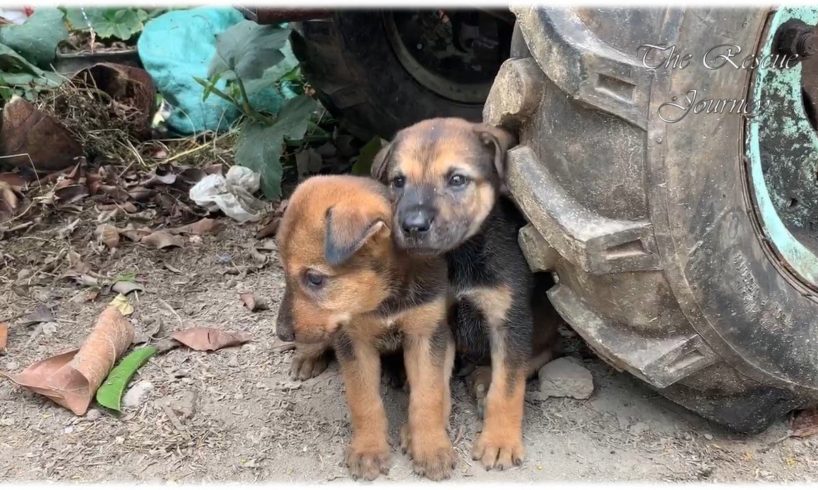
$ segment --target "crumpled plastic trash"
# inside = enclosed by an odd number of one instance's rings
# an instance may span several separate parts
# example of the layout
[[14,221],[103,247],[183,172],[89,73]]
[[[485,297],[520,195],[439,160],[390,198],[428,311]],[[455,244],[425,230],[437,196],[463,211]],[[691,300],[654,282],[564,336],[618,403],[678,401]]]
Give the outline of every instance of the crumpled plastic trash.
[[212,174],[205,177],[192,187],[189,192],[189,197],[198,205],[212,211],[221,210],[226,215],[242,223],[249,221],[257,221],[262,218],[265,207],[265,203],[252,195],[260,189],[260,174],[246,167],[238,166],[233,166],[228,171],[226,175]]

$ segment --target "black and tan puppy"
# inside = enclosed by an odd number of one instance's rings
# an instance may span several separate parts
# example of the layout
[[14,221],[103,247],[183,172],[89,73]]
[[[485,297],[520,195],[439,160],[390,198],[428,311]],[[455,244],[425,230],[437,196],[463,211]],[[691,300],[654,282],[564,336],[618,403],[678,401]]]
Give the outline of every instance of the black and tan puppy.
[[[521,463],[523,458],[522,425],[526,378],[551,358],[549,345],[556,332],[555,323],[546,320],[534,337],[534,305],[548,299],[539,297],[532,305],[534,278],[517,241],[518,231],[526,222],[512,201],[502,195],[507,150],[514,142],[513,136],[503,130],[452,118],[426,120],[398,132],[392,143],[380,152],[373,165],[372,176],[389,185],[394,214],[393,228],[398,246],[418,256],[444,256],[447,262],[449,281],[456,301],[451,321],[458,353],[478,363],[490,361],[490,382],[485,401],[483,429],[471,454],[488,468],[504,469]],[[539,348],[532,357],[532,344]]]
[[347,453],[346,462],[353,476],[371,480],[388,471],[390,452],[387,436],[387,420],[380,394],[381,355],[402,348],[410,394],[408,424],[401,430],[401,445],[410,454],[416,472],[436,481],[450,476],[456,459],[446,428],[451,407],[449,382],[454,358],[454,343],[446,318],[448,303],[445,261],[434,257],[413,257],[395,248],[391,234],[391,210],[386,188],[370,178],[346,176],[318,176],[305,180],[292,194],[277,235],[278,246],[286,278],[286,289],[277,318],[277,335],[284,340],[295,340],[301,345],[332,345],[340,365],[351,415],[353,437]]

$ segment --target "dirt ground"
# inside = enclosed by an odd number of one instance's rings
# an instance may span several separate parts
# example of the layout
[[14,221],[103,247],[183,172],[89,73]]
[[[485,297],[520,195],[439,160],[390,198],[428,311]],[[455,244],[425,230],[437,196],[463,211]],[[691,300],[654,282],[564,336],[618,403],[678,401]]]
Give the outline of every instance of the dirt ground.
[[[80,418],[42,397],[23,390],[4,379],[0,380],[0,481],[33,480],[88,481],[296,481],[317,482],[350,480],[341,460],[350,432],[337,364],[313,380],[293,383],[288,375],[292,352],[280,351],[274,333],[277,304],[283,289],[282,274],[273,250],[264,262],[251,250],[257,225],[237,225],[224,218],[225,230],[164,252],[126,241],[113,256],[93,243],[94,214],[83,214],[84,221],[64,239],[56,232],[77,218],[64,212],[37,228],[0,241],[0,320],[11,324],[6,355],[0,354],[0,371],[18,372],[34,361],[78,346],[113,295],[104,291],[96,300],[87,301],[87,290],[62,276],[68,250],[75,250],[93,270],[110,278],[133,273],[146,290],[129,295],[135,310],[131,320],[138,332],[151,331],[161,322],[161,336],[187,325],[219,327],[253,333],[252,343],[207,354],[179,348],[154,357],[137,374],[132,383],[148,381],[154,386],[143,401],[118,417],[98,407]],[[554,399],[527,402],[525,424],[526,460],[522,467],[503,472],[486,472],[468,457],[479,424],[474,402],[461,379],[454,378],[452,432],[460,458],[454,480],[729,481],[815,481],[818,477],[818,439],[788,439],[785,420],[760,435],[749,437],[728,433],[663,399],[627,375],[616,372],[580,349],[583,364],[593,372],[596,389],[590,400]],[[405,393],[383,387],[394,440],[408,402]],[[19,318],[43,304],[52,310],[56,323],[15,328]],[[406,457],[395,448],[391,473],[381,480],[416,481]],[[238,294],[250,291],[269,302],[270,309],[252,313],[242,305]],[[162,407],[168,401],[188,411],[173,421]]]

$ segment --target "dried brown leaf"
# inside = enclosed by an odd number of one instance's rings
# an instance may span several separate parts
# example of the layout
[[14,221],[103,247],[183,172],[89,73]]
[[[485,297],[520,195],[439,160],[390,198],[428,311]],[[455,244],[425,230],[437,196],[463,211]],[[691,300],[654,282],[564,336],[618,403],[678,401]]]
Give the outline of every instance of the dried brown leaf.
[[117,360],[131,344],[134,334],[132,326],[124,316],[114,307],[108,307],[100,315],[93,329],[79,350],[74,350],[34,363],[16,375],[2,373],[18,385],[45,396],[70,410],[77,415],[84,415],[94,394]]
[[24,328],[35,324],[55,321],[53,315],[50,309],[45,304],[40,304],[35,307],[35,309],[18,321],[17,326],[19,328]]
[[240,294],[240,298],[247,309],[251,311],[265,310],[269,307],[262,301],[257,300],[253,292],[249,292]]
[[202,351],[213,351],[223,348],[242,344],[251,340],[250,334],[243,332],[235,332],[205,327],[198,327],[174,332],[171,337],[181,343],[195,350]]
[[279,227],[281,219],[280,217],[275,217],[270,220],[270,222],[260,228],[257,232],[255,236],[256,239],[260,239],[275,236]]
[[120,240],[120,233],[118,228],[109,224],[102,224],[97,226],[94,234],[95,234],[96,239],[110,249],[113,249],[118,247]]
[[184,240],[179,236],[172,234],[166,230],[158,230],[142,238],[141,242],[158,249],[162,249],[170,247],[182,247],[184,244]]
[[8,331],[8,324],[0,322],[0,351],[5,351],[7,345]]
[[122,229],[119,229],[119,234],[130,240],[134,242],[139,242],[145,237],[153,233],[150,229],[146,228],[126,228]]
[[214,233],[218,233],[223,228],[223,224],[214,219],[208,218],[204,218],[193,223],[168,230],[174,233],[181,234],[185,234],[202,235]]
[[112,290],[120,294],[126,295],[134,291],[144,291],[144,287],[140,284],[134,282],[128,281],[118,281],[112,286]]

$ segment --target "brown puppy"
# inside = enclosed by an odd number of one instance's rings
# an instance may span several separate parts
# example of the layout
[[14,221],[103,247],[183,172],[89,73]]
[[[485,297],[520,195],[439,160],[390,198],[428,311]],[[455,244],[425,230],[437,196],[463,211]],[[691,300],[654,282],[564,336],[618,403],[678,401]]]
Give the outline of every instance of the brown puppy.
[[448,305],[445,261],[435,258],[414,258],[395,248],[391,235],[391,211],[385,187],[369,178],[346,176],[318,176],[308,179],[298,186],[291,197],[277,235],[278,246],[286,278],[286,288],[277,319],[277,335],[284,340],[296,340],[301,346],[313,344],[319,351],[323,345],[332,344],[340,365],[351,415],[353,436],[345,461],[353,477],[371,479],[388,472],[390,451],[387,439],[387,420],[380,394],[381,354],[402,348],[410,393],[408,424],[401,431],[401,447],[411,455],[415,472],[435,480],[448,478],[457,460],[446,430],[451,405],[449,383],[454,357],[454,342],[445,317]]
[[[453,118],[424,120],[397,133],[392,143],[379,153],[373,164],[373,176],[389,186],[394,209],[393,228],[398,246],[417,256],[443,256],[447,262],[449,283],[456,301],[451,320],[458,353],[477,364],[491,363],[491,381],[485,397],[484,427],[472,451],[473,458],[481,460],[485,467],[503,469],[520,463],[523,457],[522,424],[526,378],[551,358],[550,343],[554,336],[556,322],[533,318],[547,298],[534,296],[536,281],[517,242],[518,232],[526,221],[511,200],[503,196],[506,152],[515,139],[504,130]],[[535,324],[543,327],[535,338]],[[534,343],[540,351],[531,351]]]

